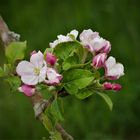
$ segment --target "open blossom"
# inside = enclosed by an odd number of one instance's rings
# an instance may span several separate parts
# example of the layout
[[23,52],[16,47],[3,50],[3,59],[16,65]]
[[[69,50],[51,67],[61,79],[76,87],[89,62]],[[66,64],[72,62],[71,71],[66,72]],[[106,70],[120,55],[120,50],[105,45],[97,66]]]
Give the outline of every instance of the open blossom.
[[22,92],[27,96],[32,96],[35,92],[35,88],[36,87],[27,85],[23,85],[17,89],[21,92]]
[[120,91],[122,87],[120,84],[114,83],[113,84],[109,82],[105,82],[104,84],[103,82],[103,87],[105,90],[109,90]]
[[55,48],[56,45],[63,42],[73,41],[71,37],[69,36],[72,35],[73,35],[75,39],[76,39],[78,35],[78,31],[77,30],[73,30],[65,36],[63,35],[58,35],[57,37],[58,39],[53,42],[49,44],[51,48]]
[[111,56],[106,60],[105,65],[105,74],[106,78],[110,79],[111,80],[115,80],[121,78],[119,77],[124,75],[124,66],[120,63],[116,63],[116,61],[114,57]]
[[45,84],[46,83],[49,85],[55,85],[59,84],[62,79],[62,75],[58,74],[53,68],[47,68],[47,80],[45,80]]
[[45,81],[47,68],[46,62],[45,62],[43,54],[40,51],[38,52],[34,54],[33,53],[30,59],[30,62],[26,61],[25,60],[20,62],[17,67],[16,70],[17,74],[22,77],[21,78],[21,79],[24,84],[29,85],[35,85],[41,82]]
[[105,61],[107,57],[106,53],[101,53],[93,57],[92,64],[95,68],[100,68],[104,66],[105,62]]
[[84,46],[84,47],[88,48],[91,52],[98,52],[107,53],[111,50],[111,46],[109,42],[109,41],[106,40],[100,37],[98,32],[94,32],[90,29],[86,30],[84,30],[80,35],[80,39],[82,43]]
[[51,65],[54,66],[57,60],[56,56],[51,53],[47,52],[46,55],[46,62]]

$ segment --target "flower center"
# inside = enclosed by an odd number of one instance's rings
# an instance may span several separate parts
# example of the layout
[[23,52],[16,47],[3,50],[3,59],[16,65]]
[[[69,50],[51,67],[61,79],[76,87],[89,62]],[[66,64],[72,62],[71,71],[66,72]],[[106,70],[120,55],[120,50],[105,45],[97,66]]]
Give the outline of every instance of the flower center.
[[38,75],[40,74],[40,69],[39,68],[35,68],[34,71],[35,74]]

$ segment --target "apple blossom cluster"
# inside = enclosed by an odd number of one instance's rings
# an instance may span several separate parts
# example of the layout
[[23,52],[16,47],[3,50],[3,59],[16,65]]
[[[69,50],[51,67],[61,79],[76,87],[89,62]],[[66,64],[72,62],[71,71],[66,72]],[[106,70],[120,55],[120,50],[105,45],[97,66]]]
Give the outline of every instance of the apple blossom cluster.
[[[63,35],[58,35],[56,40],[53,42],[49,44],[51,49],[55,49],[55,46],[56,48],[58,44],[65,42],[72,42],[76,41],[83,46],[84,49],[92,54],[92,65],[94,70],[97,70],[101,68],[104,68],[105,73],[104,78],[106,80],[116,80],[120,78],[120,77],[124,75],[124,68],[122,64],[121,63],[117,63],[115,58],[111,56],[108,57],[108,55],[111,50],[111,43],[105,39],[101,37],[100,37],[98,32],[94,32],[90,29],[86,30],[84,30],[80,35],[79,34],[80,42],[76,39],[78,35],[78,31],[77,30],[73,30],[65,36]],[[62,79],[63,75],[58,73],[56,68],[55,66],[57,62],[58,58],[54,54],[47,51],[45,57],[44,56],[40,51],[36,52],[37,51],[33,51],[31,54],[30,61],[26,61],[24,60],[20,62],[17,66],[16,70],[17,74],[21,77],[21,80],[23,84],[20,88],[19,86],[19,91],[24,92],[26,96],[31,96],[35,93],[36,87],[37,84],[42,83],[49,85],[47,86],[52,86],[59,85]],[[101,87],[105,90],[111,90],[118,91],[121,89],[121,85],[116,83],[104,82]]]
[[48,52],[47,52],[46,56],[46,60],[45,61],[44,56],[39,50],[38,52],[34,51],[31,53],[30,62],[25,60],[20,62],[17,66],[16,70],[17,74],[21,77],[21,82],[22,80],[23,84],[20,88],[19,86],[19,91],[23,92],[24,93],[28,96],[32,96],[35,92],[35,86],[40,83],[43,82],[48,85],[55,85],[59,84],[62,79],[62,75],[59,74],[54,67],[57,61],[57,58],[52,54]]

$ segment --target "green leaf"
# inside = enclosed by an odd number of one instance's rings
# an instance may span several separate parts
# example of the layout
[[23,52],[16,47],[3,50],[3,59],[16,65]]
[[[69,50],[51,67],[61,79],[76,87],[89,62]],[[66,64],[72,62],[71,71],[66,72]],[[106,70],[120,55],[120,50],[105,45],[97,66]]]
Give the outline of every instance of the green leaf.
[[11,64],[4,64],[3,69],[1,66],[0,69],[0,77],[5,77],[10,75],[11,73],[12,75],[13,70],[13,66],[12,68]]
[[50,133],[51,134],[50,139],[53,140],[63,140],[61,135],[58,131],[55,131]]
[[13,42],[8,45],[6,49],[6,53],[5,51],[6,55],[6,56],[8,60],[8,62],[13,64],[16,60],[20,60],[24,58],[26,47],[26,41],[22,42]]
[[74,55],[66,59],[66,61],[64,61],[62,65],[63,69],[63,70],[67,70],[79,63],[79,59],[76,53],[74,53]]
[[50,109],[51,113],[53,116],[56,122],[61,121],[63,121],[63,117],[62,116],[57,102],[57,98],[55,98],[55,99],[51,105]]
[[82,63],[83,63],[83,59],[86,59],[85,56],[86,58],[85,54],[87,54],[87,49],[86,49],[82,46],[80,47],[76,50],[76,54],[77,54],[79,58],[79,62]]
[[15,76],[10,76],[12,77],[8,77],[6,80],[5,78],[6,82],[10,83],[9,84],[12,92],[18,91],[17,90],[19,86],[20,88],[21,82],[21,81],[19,77]]
[[54,55],[55,55],[60,59],[65,60],[69,57],[73,55],[73,54],[77,48],[81,47],[81,44],[78,43],[73,41],[74,42],[70,41],[72,42],[64,42],[57,45],[54,49]]
[[3,67],[5,75],[7,75],[11,73],[12,72],[12,68],[11,64],[4,64],[4,69]]
[[104,99],[108,106],[111,111],[113,107],[113,104],[109,96],[106,94],[98,92],[95,92],[102,97]]
[[65,72],[64,71],[63,77],[64,77],[63,79],[64,87],[69,94],[75,94],[79,91],[77,90],[84,88],[90,84],[91,84],[92,80],[93,82],[94,77],[92,73],[90,71],[81,69],[72,69],[70,70],[69,70]]
[[90,96],[96,92],[92,89],[93,88],[88,87],[80,90],[79,90],[77,94],[74,95],[79,99],[84,99]]

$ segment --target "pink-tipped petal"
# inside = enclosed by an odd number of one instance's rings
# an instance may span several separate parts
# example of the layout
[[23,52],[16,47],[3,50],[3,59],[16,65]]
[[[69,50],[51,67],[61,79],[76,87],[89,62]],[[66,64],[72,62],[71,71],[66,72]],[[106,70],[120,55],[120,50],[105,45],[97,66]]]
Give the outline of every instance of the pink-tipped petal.
[[80,34],[80,40],[85,48],[89,49],[89,51],[93,52],[94,50],[92,45],[92,41],[96,38],[100,38],[100,37],[98,32],[94,32],[90,29],[86,30],[82,30],[84,31]]
[[37,53],[35,50],[31,52],[30,54],[32,57],[32,55]]
[[104,66],[105,62],[105,61],[107,57],[106,53],[101,53],[99,54],[94,57],[93,56],[92,65],[96,68],[100,68]]
[[102,53],[107,53],[108,54],[111,50],[111,43],[109,41],[105,41],[105,45],[98,51]]
[[47,79],[49,80],[44,81],[48,84],[51,85],[55,85],[60,83],[60,80],[62,80],[62,76],[56,72],[53,68],[48,68],[47,71]]
[[97,38],[95,38],[92,40],[91,40],[90,44],[94,52],[99,52],[105,45],[106,44],[105,39],[96,37]]
[[82,43],[87,44],[92,40],[97,37],[99,37],[99,33],[98,32],[94,32],[90,29],[86,30],[82,30],[84,31],[80,34],[80,39]]

